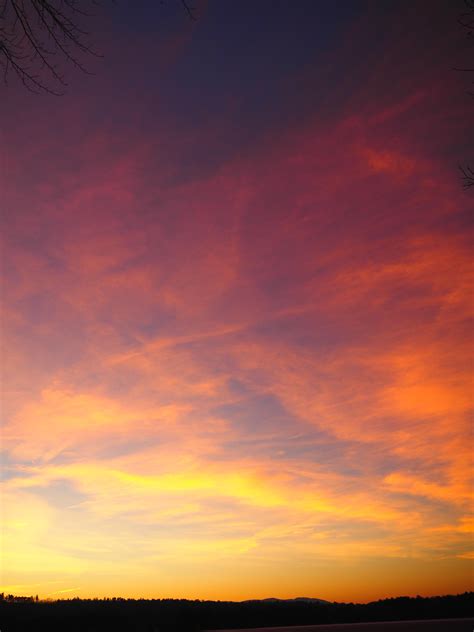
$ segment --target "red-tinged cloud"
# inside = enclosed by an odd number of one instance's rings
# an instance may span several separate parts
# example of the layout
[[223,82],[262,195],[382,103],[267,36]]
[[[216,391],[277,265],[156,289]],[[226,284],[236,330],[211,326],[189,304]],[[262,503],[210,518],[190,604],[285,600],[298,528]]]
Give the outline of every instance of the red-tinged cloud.
[[[334,599],[369,598],[398,593],[454,592],[468,588],[470,467],[468,415],[472,407],[470,365],[471,271],[465,212],[470,204],[443,150],[459,132],[455,111],[444,126],[432,96],[441,93],[437,82],[427,78],[425,86],[403,85],[398,95],[378,98],[374,83],[331,117],[313,116],[207,168],[195,162],[186,173],[180,161],[188,150],[200,157],[226,129],[196,130],[192,138],[162,124],[154,137],[93,129],[73,147],[53,151],[56,141],[38,131],[39,149],[17,147],[10,175],[25,186],[7,191],[13,214],[5,247],[4,317],[5,423],[1,438],[5,455],[4,585],[58,594],[76,585],[79,593],[233,598],[311,593]],[[15,164],[36,162],[42,150],[50,162],[40,178],[22,174]],[[341,575],[358,580],[358,590],[341,584]],[[434,152],[427,130],[438,135]]]

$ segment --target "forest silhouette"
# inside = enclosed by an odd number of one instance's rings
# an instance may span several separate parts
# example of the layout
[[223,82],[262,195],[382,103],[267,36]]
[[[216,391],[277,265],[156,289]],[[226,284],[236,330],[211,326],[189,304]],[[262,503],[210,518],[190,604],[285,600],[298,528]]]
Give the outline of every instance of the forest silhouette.
[[23,632],[27,630],[57,632],[62,631],[101,632],[108,630],[134,632],[194,632],[217,629],[310,625],[315,624],[462,618],[473,616],[473,591],[464,594],[432,597],[401,597],[385,599],[365,604],[327,602],[320,600],[303,598],[287,600],[272,599],[237,602],[176,599],[129,599],[117,598],[95,599],[72,599],[52,601],[38,601],[36,597],[0,596],[0,629],[10,632]]

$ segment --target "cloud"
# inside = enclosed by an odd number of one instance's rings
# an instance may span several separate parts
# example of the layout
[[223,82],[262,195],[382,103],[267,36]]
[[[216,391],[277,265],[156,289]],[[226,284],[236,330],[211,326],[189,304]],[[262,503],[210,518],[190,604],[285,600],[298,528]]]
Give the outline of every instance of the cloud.
[[[158,106],[146,134],[139,126],[92,123],[69,147],[29,122],[38,144],[16,143],[7,195],[12,214],[5,251],[3,354],[6,378],[2,447],[9,460],[3,485],[8,513],[3,538],[6,557],[4,584],[59,594],[81,585],[81,594],[130,591],[130,577],[138,594],[233,597],[322,590],[335,598],[378,597],[381,576],[387,593],[414,591],[449,591],[465,586],[470,524],[467,505],[471,478],[469,456],[471,271],[465,216],[469,203],[453,173],[450,139],[460,137],[458,106],[442,95],[438,77],[426,76],[421,86],[408,75],[396,95],[387,88],[385,64],[372,67],[362,90],[353,84],[339,108],[321,108],[240,144],[225,115],[200,127],[181,127]],[[85,129],[80,107],[58,119],[58,129]],[[310,100],[310,75],[298,78]],[[360,592],[340,583],[347,576]]]

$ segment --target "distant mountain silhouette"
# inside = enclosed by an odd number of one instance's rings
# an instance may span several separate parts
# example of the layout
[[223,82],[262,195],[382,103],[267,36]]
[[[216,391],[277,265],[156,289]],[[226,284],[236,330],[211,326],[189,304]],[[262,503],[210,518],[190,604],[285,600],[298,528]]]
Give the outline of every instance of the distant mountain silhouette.
[[279,598],[269,597],[271,598],[266,598],[258,600],[246,600],[240,603],[259,602],[267,603],[276,602],[292,603],[297,602],[312,603],[323,604],[327,604],[334,603],[329,601],[321,599],[308,597],[300,597],[283,599]]
[[329,604],[333,602],[317,598],[305,597],[298,597],[292,600],[298,602],[314,603],[325,604]]

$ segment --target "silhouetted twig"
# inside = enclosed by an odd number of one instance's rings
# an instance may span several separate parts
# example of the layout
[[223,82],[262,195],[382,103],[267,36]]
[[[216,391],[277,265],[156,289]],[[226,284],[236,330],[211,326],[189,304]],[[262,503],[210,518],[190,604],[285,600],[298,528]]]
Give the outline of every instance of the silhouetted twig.
[[0,63],[3,68],[3,76],[6,84],[10,72],[15,73],[25,87],[33,92],[45,92],[58,95],[62,93],[66,83],[63,75],[56,61],[56,55],[70,62],[84,72],[88,72],[80,60],[80,55],[87,54],[98,55],[86,42],[87,33],[78,26],[76,18],[90,15],[79,6],[81,0],[0,0]]
[[466,167],[460,166],[459,167],[460,170],[462,174],[463,183],[463,187],[465,188],[469,188],[473,186],[474,186],[474,169],[467,165]]
[[[465,31],[468,39],[474,44],[474,0],[464,0],[466,11],[459,16],[458,22]],[[474,169],[469,165],[464,166],[459,166],[462,175],[463,185],[464,188],[469,188],[474,186]],[[474,73],[474,65],[462,68],[455,68],[456,71],[461,72]],[[468,91],[468,94],[474,97],[474,91]]]
[[182,4],[184,8],[191,20],[196,20],[196,17],[194,13],[195,9],[195,7],[190,7],[187,2],[186,0],[181,0]]
[[[9,73],[13,72],[27,89],[35,93],[42,92],[57,95],[63,94],[66,82],[57,62],[66,60],[87,74],[91,74],[80,60],[83,55],[92,55],[99,56],[87,43],[88,33],[78,26],[78,18],[89,18],[92,14],[84,9],[84,5],[98,4],[97,0],[0,0],[0,67],[3,71],[4,83],[7,83]],[[189,5],[187,0],[179,0],[190,20],[196,20],[195,8]]]

